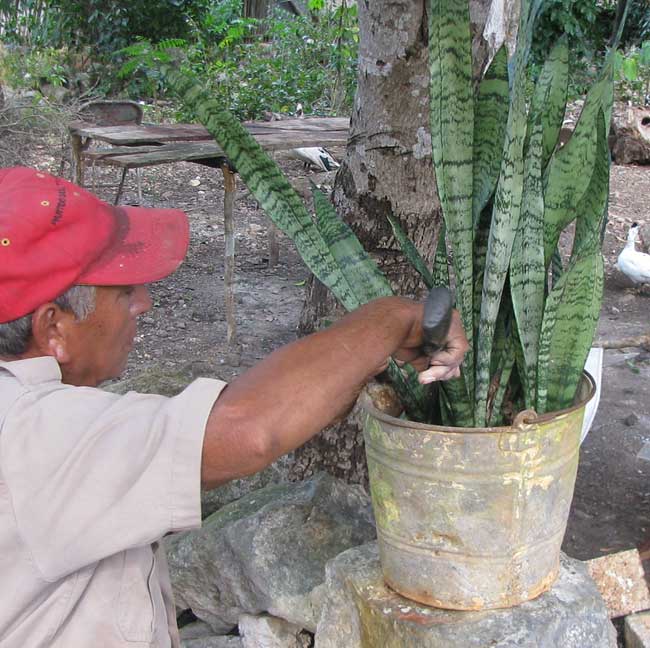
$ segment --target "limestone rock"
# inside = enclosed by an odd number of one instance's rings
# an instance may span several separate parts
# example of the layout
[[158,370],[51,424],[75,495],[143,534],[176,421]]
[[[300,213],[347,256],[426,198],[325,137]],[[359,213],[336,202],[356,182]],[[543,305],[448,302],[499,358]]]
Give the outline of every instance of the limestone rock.
[[239,630],[242,641],[242,648],[301,648],[301,643],[299,639],[301,628],[282,619],[267,615],[256,616],[244,614],[239,618]]
[[625,644],[626,648],[650,648],[650,611],[642,612],[625,617]]
[[214,633],[211,627],[206,623],[199,620],[186,625],[179,629],[179,632],[181,640],[187,640],[212,636]]
[[165,541],[177,604],[182,608],[191,608],[196,616],[210,624],[217,633],[237,623],[242,614],[259,614],[267,612],[313,632],[320,614],[321,592],[326,563],[340,553],[375,537],[375,530],[369,498],[359,486],[351,486],[324,473],[304,482],[275,485],[251,493],[224,507],[205,520],[201,529],[168,537]]
[[237,636],[223,636],[215,635],[211,627],[207,624],[201,621],[197,621],[180,628],[181,648],[243,648],[241,638]]
[[287,482],[290,465],[289,457],[284,456],[264,470],[249,477],[234,480],[216,489],[202,492],[201,496],[202,508],[202,517],[205,518],[231,502],[236,500],[251,492],[264,488],[272,484]]
[[243,648],[242,639],[237,636],[215,636],[211,636],[185,640],[181,640],[181,648]]
[[644,567],[638,549],[634,549],[595,558],[586,562],[586,566],[607,607],[610,618],[615,618],[624,616],[650,608],[650,589],[646,580]]
[[465,612],[436,609],[417,604],[394,593],[383,584],[376,543],[369,543],[345,552],[330,562],[326,569],[326,592],[322,615],[317,627],[315,648],[360,648],[368,646],[390,646],[394,648],[484,648],[602,648],[616,648],[616,635],[601,597],[582,563],[562,556],[560,574],[552,589],[538,598],[511,609]]

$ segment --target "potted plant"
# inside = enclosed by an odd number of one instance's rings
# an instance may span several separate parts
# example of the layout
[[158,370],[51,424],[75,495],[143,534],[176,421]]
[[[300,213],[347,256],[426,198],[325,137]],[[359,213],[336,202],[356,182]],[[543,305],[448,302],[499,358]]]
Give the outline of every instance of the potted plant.
[[[554,581],[575,480],[584,406],[594,392],[593,380],[583,373],[601,307],[604,269],[600,246],[607,210],[609,163],[607,137],[613,98],[612,66],[610,60],[589,92],[572,138],[560,149],[558,142],[567,100],[568,46],[564,38],[552,50],[528,102],[526,95],[530,41],[542,0],[522,0],[518,45],[510,60],[504,48],[497,53],[477,90],[472,83],[469,11],[467,2],[433,2],[430,10],[431,132],[436,178],[444,220],[433,269],[429,269],[393,219],[391,225],[404,251],[428,286],[452,285],[471,348],[459,378],[432,390],[418,384],[414,370],[391,363],[387,371],[404,410],[399,417],[387,415],[366,398],[366,447],[384,576],[396,590],[421,602],[457,609],[503,608],[527,600],[548,589]],[[277,166],[232,115],[215,103],[185,70],[165,69],[168,82],[211,132],[256,199],[278,227],[291,237],[306,264],[349,311],[374,298],[392,294],[391,286],[325,196],[314,187],[314,219]],[[565,266],[557,252],[560,235],[568,226],[575,228],[571,254]]]

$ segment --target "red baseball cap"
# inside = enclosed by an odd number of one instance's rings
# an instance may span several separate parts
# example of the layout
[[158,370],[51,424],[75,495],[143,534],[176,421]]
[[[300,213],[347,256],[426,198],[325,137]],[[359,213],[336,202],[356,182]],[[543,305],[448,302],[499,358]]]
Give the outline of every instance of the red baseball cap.
[[181,210],[137,208],[109,205],[89,192],[65,180],[31,168],[14,167],[0,169],[0,323],[8,322],[30,313],[39,306],[58,297],[73,285],[138,285],[162,279],[173,272],[184,259],[189,244],[189,227],[186,215]]

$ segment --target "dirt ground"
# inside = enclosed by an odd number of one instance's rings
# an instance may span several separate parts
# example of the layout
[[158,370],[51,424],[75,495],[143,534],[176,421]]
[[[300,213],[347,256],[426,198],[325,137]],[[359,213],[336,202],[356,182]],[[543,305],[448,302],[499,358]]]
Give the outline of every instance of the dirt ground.
[[[143,205],[185,209],[191,220],[191,246],[186,262],[173,276],[151,287],[155,308],[142,319],[134,351],[124,377],[128,381],[150,370],[169,376],[169,392],[193,376],[213,376],[229,380],[284,343],[294,339],[309,274],[288,238],[280,236],[280,263],[269,269],[266,234],[268,221],[240,183],[236,206],[236,266],[237,350],[227,348],[223,296],[223,255],[222,184],[220,171],[187,163],[181,163],[142,170]],[[569,555],[584,559],[629,548],[650,537],[650,354],[636,347],[605,352],[603,390],[597,417],[582,447],[580,467],[564,549]],[[650,224],[646,206],[650,188],[650,168],[614,166],[612,172],[610,220],[605,241],[606,291],[597,338],[610,341],[650,333],[650,297],[635,293],[613,265],[624,244],[628,226],[634,221]],[[138,204],[135,172],[130,171],[123,203]],[[309,175],[297,161],[283,161],[283,166],[293,177]],[[56,171],[55,161],[42,150],[33,165]],[[97,173],[99,183],[118,180],[118,172],[109,168]],[[97,186],[96,193],[111,201],[115,188]]]

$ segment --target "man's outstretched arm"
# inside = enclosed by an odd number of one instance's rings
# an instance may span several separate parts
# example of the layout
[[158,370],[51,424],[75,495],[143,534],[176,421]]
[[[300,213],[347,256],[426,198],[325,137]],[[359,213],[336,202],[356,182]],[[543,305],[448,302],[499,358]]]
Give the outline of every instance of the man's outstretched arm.
[[330,327],[282,347],[233,381],[216,400],[206,425],[202,461],[202,484],[204,488],[213,488],[230,480],[259,471],[282,455],[300,446],[350,408],[367,380],[384,369],[390,356],[413,364],[421,372],[420,381],[443,380],[456,376],[468,346],[458,315],[454,313],[446,348],[429,359],[421,355],[423,304],[397,297],[376,299],[347,315]]

